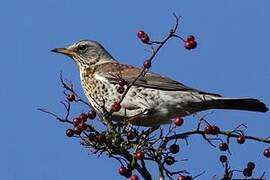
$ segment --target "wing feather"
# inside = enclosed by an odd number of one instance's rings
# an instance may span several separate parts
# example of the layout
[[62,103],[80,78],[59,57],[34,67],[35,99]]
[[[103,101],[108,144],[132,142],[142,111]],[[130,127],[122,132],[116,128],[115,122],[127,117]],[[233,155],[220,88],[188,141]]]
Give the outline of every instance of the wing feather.
[[[222,96],[214,93],[210,93],[198,90],[187,86],[183,84],[164,76],[162,76],[158,74],[150,72],[147,72],[136,81],[134,85],[144,87],[169,91],[185,91],[196,92],[201,94],[205,94],[217,96]],[[133,82],[136,77],[141,73],[142,69],[134,67],[127,65],[120,64],[117,69],[117,74],[128,83],[129,83]],[[115,84],[117,83],[117,79],[113,72],[108,71],[105,76],[108,80]],[[107,66],[111,68],[112,70],[112,66]]]

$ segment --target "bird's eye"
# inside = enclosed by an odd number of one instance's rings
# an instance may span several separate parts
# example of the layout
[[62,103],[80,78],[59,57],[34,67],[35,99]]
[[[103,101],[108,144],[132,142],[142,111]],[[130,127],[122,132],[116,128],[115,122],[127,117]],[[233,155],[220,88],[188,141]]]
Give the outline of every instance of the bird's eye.
[[85,51],[87,47],[86,45],[79,45],[78,48],[79,51]]

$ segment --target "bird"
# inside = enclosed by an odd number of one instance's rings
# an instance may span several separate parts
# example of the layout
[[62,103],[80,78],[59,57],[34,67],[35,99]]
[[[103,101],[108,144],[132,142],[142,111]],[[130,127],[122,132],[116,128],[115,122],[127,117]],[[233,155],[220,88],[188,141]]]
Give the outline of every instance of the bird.
[[[148,71],[143,75],[132,85],[121,103],[121,108],[118,112],[113,112],[111,116],[112,120],[118,122],[124,121],[136,126],[153,127],[171,123],[175,117],[184,117],[202,111],[213,109],[219,109],[240,110],[260,112],[267,112],[268,110],[265,104],[257,99],[251,98],[227,98],[215,93],[211,93],[192,88],[170,78],[153,72]],[[104,117],[106,112],[111,112],[112,105],[120,100],[122,95],[117,90],[119,80],[125,81],[124,89],[138,76],[142,69],[128,64],[122,64],[111,55],[99,42],[91,40],[80,40],[64,48],[55,48],[50,51],[63,54],[70,57],[77,65],[79,69],[81,84],[85,94],[90,103],[92,108],[96,111],[100,118]]]

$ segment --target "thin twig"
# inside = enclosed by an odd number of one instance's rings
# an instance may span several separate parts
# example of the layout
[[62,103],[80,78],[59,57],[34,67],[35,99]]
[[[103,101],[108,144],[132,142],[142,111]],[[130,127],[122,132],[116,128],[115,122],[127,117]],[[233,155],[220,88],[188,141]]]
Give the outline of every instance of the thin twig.
[[[167,41],[173,37],[174,37],[174,35],[177,30],[179,23],[179,21],[180,17],[179,17],[174,14],[175,19],[176,17],[176,22],[175,26],[169,33],[166,38],[162,41],[160,43],[156,50],[153,50],[153,52],[149,59],[147,59],[151,62],[152,62],[154,58],[163,46],[165,45]],[[126,95],[130,89],[143,74],[146,73],[147,69],[144,67],[138,75],[127,87],[125,91],[121,97],[119,101],[120,104],[124,99]]]

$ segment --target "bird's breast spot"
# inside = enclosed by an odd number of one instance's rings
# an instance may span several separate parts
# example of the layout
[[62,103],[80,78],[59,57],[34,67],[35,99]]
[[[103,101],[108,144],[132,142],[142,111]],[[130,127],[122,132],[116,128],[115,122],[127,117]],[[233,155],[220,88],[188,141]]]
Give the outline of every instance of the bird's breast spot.
[[129,95],[132,97],[136,96],[136,92],[135,91],[131,91]]

